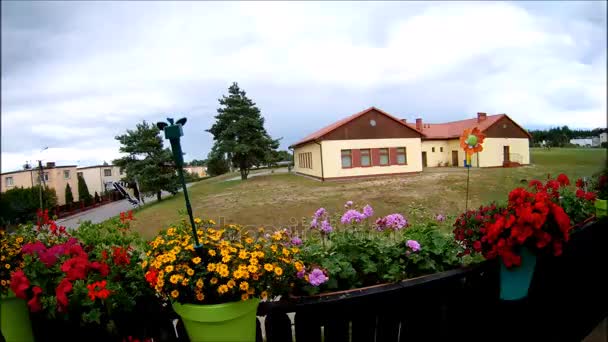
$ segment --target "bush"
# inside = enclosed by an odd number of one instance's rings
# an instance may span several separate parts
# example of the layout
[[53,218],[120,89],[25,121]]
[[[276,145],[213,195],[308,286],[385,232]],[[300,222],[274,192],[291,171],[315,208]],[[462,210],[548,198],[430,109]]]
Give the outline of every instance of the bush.
[[66,184],[65,193],[65,201],[67,205],[72,204],[74,200],[71,188],[69,184],[70,183]]
[[57,204],[57,197],[54,189],[37,186],[29,188],[20,187],[11,189],[7,191],[0,196],[0,225],[10,225],[24,223],[35,220],[37,210],[40,206],[40,192],[42,189],[42,204],[44,208],[54,208]]
[[88,187],[85,180],[84,180],[83,176],[77,175],[78,181],[78,186],[79,200],[84,202],[85,206],[91,205],[93,199],[88,189]]

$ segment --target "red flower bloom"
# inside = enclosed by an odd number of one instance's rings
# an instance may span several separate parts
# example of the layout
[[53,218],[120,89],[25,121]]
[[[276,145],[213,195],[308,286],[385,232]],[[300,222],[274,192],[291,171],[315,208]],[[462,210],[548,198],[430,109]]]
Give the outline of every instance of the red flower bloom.
[[149,283],[151,287],[155,287],[157,283],[158,279],[158,270],[152,268],[145,274],[145,278],[148,283]]
[[532,180],[528,183],[528,187],[532,188],[536,188],[534,189],[539,190],[543,188],[543,183],[538,180]]
[[91,269],[93,269],[99,272],[102,277],[106,277],[109,274],[110,270],[109,266],[106,263],[94,261],[89,265]]
[[23,299],[27,298],[26,292],[30,285],[29,281],[23,271],[19,270],[12,273],[10,287],[13,292],[18,298]]
[[129,257],[126,249],[121,247],[113,247],[113,260],[116,265],[126,265],[130,264],[130,259]]
[[577,189],[576,193],[576,197],[580,198],[584,198],[585,196],[585,191],[584,191],[581,189]]
[[570,182],[568,178],[565,174],[561,173],[563,174],[558,175],[557,180],[560,184],[562,186],[566,186],[570,184]]
[[61,267],[61,271],[65,272],[68,280],[73,281],[79,279],[85,279],[88,265],[88,260],[84,257],[73,257],[63,263]]
[[576,187],[578,188],[582,188],[584,185],[584,183],[582,179],[580,178],[578,179],[577,179],[576,183]]
[[476,252],[480,252],[481,250],[482,245],[480,241],[478,240],[473,243],[473,247]]
[[72,283],[66,278],[64,278],[59,284],[56,289],[56,295],[57,303],[59,307],[60,311],[64,311],[67,309],[69,302],[67,297],[67,293],[71,291],[72,291]]
[[102,257],[103,262],[104,261],[108,259],[108,255],[106,251],[104,249],[101,253]]
[[34,286],[32,291],[33,293],[33,298],[29,300],[27,304],[31,312],[37,312],[41,310],[42,306],[39,297],[42,292],[42,288],[38,287],[39,286]]
[[88,293],[89,298],[93,301],[97,298],[104,300],[108,298],[110,294],[110,290],[106,289],[106,283],[107,285],[106,279],[102,281],[96,282],[92,284],[87,285]]
[[595,201],[596,199],[596,194],[593,192],[587,192],[586,194],[585,192],[584,198],[589,201]]

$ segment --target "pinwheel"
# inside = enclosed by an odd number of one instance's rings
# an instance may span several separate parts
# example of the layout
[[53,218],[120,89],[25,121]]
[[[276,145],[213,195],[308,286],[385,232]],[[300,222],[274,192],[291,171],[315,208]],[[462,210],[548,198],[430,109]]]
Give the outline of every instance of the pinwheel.
[[482,144],[486,136],[476,127],[472,129],[468,128],[464,130],[460,138],[460,144],[461,148],[465,151],[466,157],[466,165],[464,166],[471,167],[471,157],[474,153],[481,152],[483,149]]

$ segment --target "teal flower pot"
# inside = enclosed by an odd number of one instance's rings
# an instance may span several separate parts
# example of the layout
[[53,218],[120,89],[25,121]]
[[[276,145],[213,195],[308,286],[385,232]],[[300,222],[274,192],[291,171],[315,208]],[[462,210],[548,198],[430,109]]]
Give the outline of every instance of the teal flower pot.
[[598,199],[595,201],[596,215],[598,218],[602,217],[607,216],[607,208],[608,210],[607,200],[603,199]]
[[501,262],[500,265],[500,300],[518,300],[526,297],[534,274],[537,256],[532,254],[528,248],[522,248],[520,256],[521,256],[521,265],[518,267],[513,267],[509,269]]
[[11,292],[9,292],[9,296],[0,296],[0,329],[6,341],[7,342],[21,342],[34,341],[32,329],[29,315],[29,311],[25,300],[18,298]]

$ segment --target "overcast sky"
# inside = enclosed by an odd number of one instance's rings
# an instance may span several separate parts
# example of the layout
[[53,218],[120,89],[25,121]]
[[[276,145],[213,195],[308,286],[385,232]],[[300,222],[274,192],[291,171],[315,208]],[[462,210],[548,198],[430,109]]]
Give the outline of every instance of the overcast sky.
[[[212,125],[219,98],[235,80],[261,108],[267,129],[273,137],[283,137],[282,148],[329,123],[373,105],[409,121],[421,116],[426,123],[472,118],[476,112],[506,113],[527,129],[563,125],[581,128],[606,127],[606,2],[472,2],[468,3],[414,2],[295,2],[240,3],[236,2],[50,2],[2,1],[2,126],[1,130],[2,172],[19,169],[26,160],[42,159],[63,164],[90,165],[118,158],[118,144],[113,137],[143,120],[154,122],[170,117],[188,116],[183,142],[187,160],[205,158],[212,145],[212,136],[204,131]],[[50,149],[40,154],[42,146]]]

